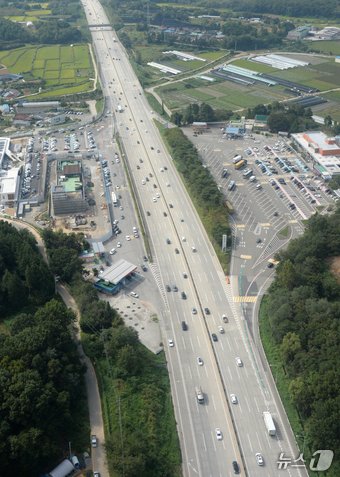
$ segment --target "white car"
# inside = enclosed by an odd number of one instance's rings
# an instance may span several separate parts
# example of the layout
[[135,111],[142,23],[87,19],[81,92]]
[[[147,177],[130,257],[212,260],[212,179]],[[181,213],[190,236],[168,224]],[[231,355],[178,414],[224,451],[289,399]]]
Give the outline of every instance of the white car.
[[160,168],[160,172],[164,172],[164,168]]
[[240,357],[236,357],[236,359],[235,357],[236,363],[238,367],[242,367],[243,365],[243,363]]
[[91,435],[91,446],[95,448],[96,446],[97,448],[98,442],[96,435]]
[[158,198],[160,198],[160,195],[157,191],[156,196]]
[[168,343],[169,347],[174,347],[174,341],[172,339],[168,339]]
[[216,428],[215,431],[217,440],[222,440],[223,438],[222,432],[221,432],[220,428]]
[[131,292],[130,295],[136,298],[140,297],[139,296],[136,292]]
[[114,248],[112,248],[109,253],[111,254],[109,255],[112,255],[116,253],[116,249]]
[[117,242],[116,246],[118,247],[116,248],[120,248],[122,244],[120,243],[122,242]]
[[263,457],[261,453],[257,453],[255,454],[257,462],[257,463],[259,466],[263,466],[264,465],[264,461]]
[[156,197],[153,197],[153,202],[157,202],[157,201]]
[[224,328],[222,326],[218,326],[218,329],[221,334],[224,334],[225,332]]
[[231,401],[233,404],[237,404],[238,402],[237,396],[234,394],[230,394]]
[[146,183],[144,179],[142,181],[142,185],[146,185],[144,184]]
[[130,235],[126,235],[126,237],[125,237],[127,241],[130,241],[131,239]]
[[202,358],[198,357],[197,358],[197,363],[200,367],[201,366],[204,364]]

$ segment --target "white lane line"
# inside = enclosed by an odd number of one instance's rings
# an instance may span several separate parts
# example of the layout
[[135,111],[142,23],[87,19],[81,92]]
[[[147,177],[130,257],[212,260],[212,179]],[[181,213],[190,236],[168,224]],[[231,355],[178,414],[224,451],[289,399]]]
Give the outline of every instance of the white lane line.
[[213,406],[216,412],[216,405],[214,397],[214,395],[211,396],[211,397],[213,405]]
[[221,341],[221,346],[223,351],[224,351],[224,347],[222,342]]
[[251,413],[251,410],[248,399],[245,395],[244,397],[245,401],[248,408],[249,413]]
[[252,452],[254,452],[253,449],[251,440],[249,435],[247,432],[247,436],[249,444],[250,447]]
[[260,412],[260,410],[256,399],[254,396],[254,401],[258,412]]
[[194,350],[194,348],[191,336],[190,337],[190,342],[192,350],[193,352]]
[[207,451],[207,448],[205,439],[204,434],[202,434],[203,446],[205,451]]
[[181,337],[182,339],[182,341],[184,349],[186,349],[186,344],[183,336]]

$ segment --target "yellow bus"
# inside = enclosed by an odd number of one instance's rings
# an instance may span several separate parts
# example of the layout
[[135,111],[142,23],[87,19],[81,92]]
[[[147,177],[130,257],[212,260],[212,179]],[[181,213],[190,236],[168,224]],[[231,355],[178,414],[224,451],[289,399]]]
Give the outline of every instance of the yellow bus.
[[241,169],[246,163],[247,162],[243,159],[244,160],[241,160],[234,165],[234,168],[237,170]]

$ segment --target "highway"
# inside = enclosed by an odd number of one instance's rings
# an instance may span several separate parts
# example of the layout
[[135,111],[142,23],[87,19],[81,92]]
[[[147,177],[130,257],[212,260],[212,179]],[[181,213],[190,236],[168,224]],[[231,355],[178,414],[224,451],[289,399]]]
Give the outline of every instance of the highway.
[[[206,234],[182,184],[153,122],[153,114],[125,53],[114,32],[106,26],[109,22],[98,0],[82,0],[91,31],[100,76],[108,110],[116,113],[112,125],[119,135],[125,151],[125,160],[132,173],[144,221],[151,243],[153,255],[153,271],[160,274],[159,290],[163,299],[162,320],[163,341],[168,362],[174,404],[183,458],[183,474],[187,476],[218,477],[234,475],[232,461],[237,461],[241,470],[240,475],[273,477],[277,475],[306,476],[304,469],[290,467],[286,470],[279,471],[277,462],[281,452],[294,459],[298,454],[281,410],[277,406],[261,362],[247,332],[241,307],[233,302],[238,293],[238,279],[243,264],[233,260],[233,275],[231,284],[227,285],[225,277]],[[268,436],[261,413],[267,410],[274,416],[278,431],[276,438]],[[205,404],[198,404],[194,388],[199,385],[205,394]],[[264,456],[264,466],[257,465],[255,455],[258,451]],[[231,404],[230,393],[237,394],[239,404]],[[217,440],[215,428],[221,428],[223,440]],[[242,367],[237,366],[235,357],[240,357],[244,363]],[[166,285],[178,287],[178,291],[166,291]],[[108,130],[108,149],[114,133]],[[182,331],[181,321],[187,322],[188,330]],[[222,314],[228,315],[229,323],[223,323]],[[203,358],[204,366],[198,366],[197,357]],[[218,341],[212,342],[211,333],[216,333]],[[222,335],[217,328],[222,325],[226,331]],[[168,338],[174,341],[174,347],[168,347]],[[180,298],[182,290],[186,293],[187,299]],[[205,307],[209,307],[210,315],[204,312]],[[246,469],[242,465],[241,452],[245,463]],[[192,313],[193,306],[198,310],[197,314]],[[124,110],[118,113],[118,104]]]

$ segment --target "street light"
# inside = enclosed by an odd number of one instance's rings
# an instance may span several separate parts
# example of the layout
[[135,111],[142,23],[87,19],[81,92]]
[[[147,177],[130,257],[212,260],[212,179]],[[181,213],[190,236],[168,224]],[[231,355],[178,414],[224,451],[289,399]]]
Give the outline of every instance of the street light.
[[300,439],[302,438],[303,440],[302,455],[304,454],[306,439],[306,434],[304,433],[300,435],[300,434],[295,435],[295,436],[298,440],[300,437]]

